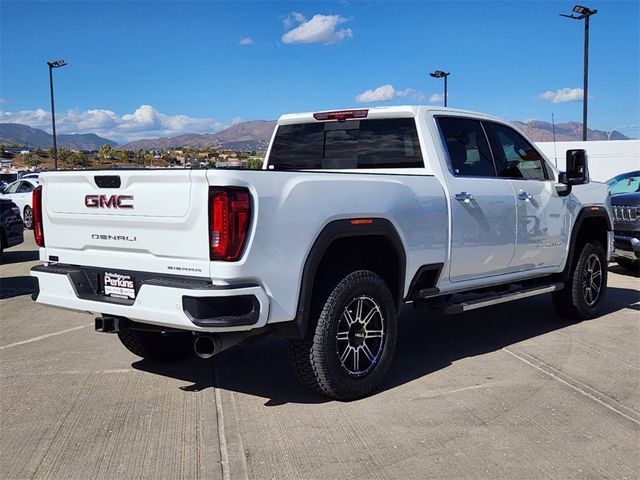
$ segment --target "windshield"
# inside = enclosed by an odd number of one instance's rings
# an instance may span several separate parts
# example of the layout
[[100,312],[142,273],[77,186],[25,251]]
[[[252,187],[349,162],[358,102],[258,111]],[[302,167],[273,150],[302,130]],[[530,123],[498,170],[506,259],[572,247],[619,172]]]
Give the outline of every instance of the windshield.
[[635,172],[630,172],[619,175],[607,181],[606,183],[612,195],[619,194],[639,192],[640,190],[640,171],[633,171]]

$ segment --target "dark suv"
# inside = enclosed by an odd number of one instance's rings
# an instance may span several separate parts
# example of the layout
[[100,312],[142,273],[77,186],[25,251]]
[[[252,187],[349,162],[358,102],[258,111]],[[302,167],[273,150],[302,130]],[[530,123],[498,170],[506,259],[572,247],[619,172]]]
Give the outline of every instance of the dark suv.
[[24,229],[24,225],[20,215],[20,210],[14,202],[8,199],[0,198],[0,255],[3,253],[4,249],[23,243],[24,239],[23,235]]
[[615,239],[615,249],[613,254],[614,258],[620,266],[636,272],[640,271],[640,171],[634,171],[619,175],[606,182],[611,192],[614,221]]

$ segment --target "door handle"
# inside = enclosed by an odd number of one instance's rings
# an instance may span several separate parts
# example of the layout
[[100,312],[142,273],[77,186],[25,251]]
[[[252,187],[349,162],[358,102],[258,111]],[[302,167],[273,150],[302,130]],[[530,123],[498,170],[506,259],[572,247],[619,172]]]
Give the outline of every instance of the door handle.
[[532,195],[524,191],[520,191],[518,194],[518,198],[521,200],[526,201],[531,201],[533,197],[532,196]]
[[467,203],[468,203],[473,200],[473,195],[469,193],[465,192],[460,192],[462,193],[457,193],[453,196],[457,201],[461,201]]

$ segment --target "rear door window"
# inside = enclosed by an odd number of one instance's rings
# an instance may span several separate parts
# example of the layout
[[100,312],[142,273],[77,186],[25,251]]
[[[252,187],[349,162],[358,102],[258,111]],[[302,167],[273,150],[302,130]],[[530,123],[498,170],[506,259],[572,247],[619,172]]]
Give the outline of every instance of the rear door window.
[[309,123],[279,126],[274,140],[269,159],[269,169],[334,169],[423,168],[424,164],[417,134],[415,120],[411,118],[399,118],[397,119],[363,120],[349,120],[342,122]]
[[22,181],[21,183],[20,181],[20,185],[18,188],[17,193],[26,193],[31,192],[34,188],[34,187],[31,183],[26,181]]
[[436,118],[444,141],[446,145],[452,171],[455,176],[488,177],[496,177],[496,171],[486,137],[480,121],[473,119],[441,116]]

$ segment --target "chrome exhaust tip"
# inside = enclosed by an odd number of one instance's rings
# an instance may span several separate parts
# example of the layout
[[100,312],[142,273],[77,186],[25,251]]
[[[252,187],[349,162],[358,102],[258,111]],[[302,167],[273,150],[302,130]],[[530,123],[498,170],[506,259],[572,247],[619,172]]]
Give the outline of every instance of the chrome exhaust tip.
[[194,349],[199,358],[206,359],[210,358],[220,352],[220,344],[219,340],[215,337],[211,335],[197,335],[194,341]]

